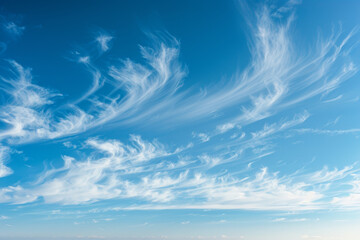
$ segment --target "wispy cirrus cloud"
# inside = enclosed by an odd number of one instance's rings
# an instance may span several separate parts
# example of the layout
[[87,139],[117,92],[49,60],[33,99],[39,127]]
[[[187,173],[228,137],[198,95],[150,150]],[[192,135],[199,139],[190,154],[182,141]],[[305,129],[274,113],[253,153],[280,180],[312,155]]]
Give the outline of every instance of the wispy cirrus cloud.
[[294,218],[290,219],[286,218],[277,218],[272,221],[273,222],[302,222],[307,221],[310,219],[304,218]]
[[300,129],[295,129],[296,132],[304,134],[307,133],[320,134],[329,135],[333,135],[350,134],[355,134],[360,132],[360,129],[315,129],[307,128],[304,128]]
[[5,160],[7,160],[9,153],[9,148],[5,147],[0,145],[0,178],[5,177],[12,174],[14,172],[9,167],[5,166]]
[[304,112],[304,113],[296,115],[295,115],[293,119],[288,121],[284,121],[279,123],[274,123],[270,125],[265,125],[263,129],[259,131],[255,132],[252,133],[252,137],[255,139],[264,138],[275,133],[282,131],[300,124],[304,122],[308,119],[310,115],[308,112]]
[[333,204],[338,207],[344,209],[359,209],[359,205],[357,203],[359,202],[360,198],[360,176],[358,172],[352,174],[352,179],[344,183],[344,185],[349,186],[352,188],[345,193],[344,191],[341,195],[342,196],[337,196],[333,198],[332,203]]
[[[63,166],[44,171],[35,183],[25,186],[20,185],[7,187],[0,190],[0,201],[17,204],[30,203],[42,199],[46,203],[55,203],[69,205],[74,205],[110,199],[133,199],[137,201],[136,206],[122,205],[121,209],[234,209],[296,211],[348,207],[353,206],[345,199],[355,196],[358,169],[353,166],[331,170],[324,168],[320,171],[283,175],[279,173],[272,173],[265,167],[254,172],[248,171],[240,177],[227,173],[216,172],[210,173],[203,170],[222,164],[223,159],[203,155],[199,158],[200,168],[193,168],[183,169],[182,165],[169,169],[165,162],[180,152],[166,150],[164,146],[158,142],[150,142],[142,140],[139,136],[131,136],[129,145],[115,140],[108,140],[90,139],[85,143],[94,151],[87,158],[78,160],[69,156],[63,156]],[[337,192],[338,187],[342,185],[344,179],[355,187],[349,191]],[[351,194],[344,198],[338,195]],[[326,183],[326,188],[322,187]]]
[[0,24],[2,29],[6,34],[12,38],[17,38],[21,36],[24,32],[26,28],[25,26],[21,26],[18,21],[9,18],[9,17],[2,15],[0,15]]
[[14,201],[19,204],[36,201],[40,196],[48,203],[77,204],[115,198],[145,197],[157,201],[165,201],[171,198],[169,190],[163,188],[169,185],[175,184],[178,180],[170,177],[165,172],[160,175],[145,176],[141,178],[135,184],[126,179],[126,176],[148,172],[147,168],[157,169],[156,163],[150,162],[158,158],[168,156],[173,154],[165,151],[162,145],[156,142],[148,142],[144,141],[138,136],[131,136],[131,141],[132,145],[126,145],[116,140],[104,141],[97,139],[89,139],[86,143],[88,146],[95,150],[94,155],[90,155],[87,159],[79,161],[72,157],[68,156],[63,156],[64,165],[60,168],[45,171],[36,182],[36,185],[28,189],[19,186],[2,189],[0,196],[0,202]]
[[204,133],[197,133],[193,132],[192,134],[194,138],[195,137],[199,138],[201,142],[207,142],[209,141],[211,137]]
[[6,32],[7,30],[7,32],[15,37],[21,36],[23,33],[25,29],[25,27],[24,26],[20,26],[16,24],[13,22],[5,22],[7,23],[3,23],[3,27]]
[[[150,35],[151,47],[140,46],[141,60],[136,62],[126,58],[115,62],[109,60],[104,68],[99,63],[99,54],[75,54],[74,60],[91,74],[91,84],[75,101],[68,103],[60,102],[61,94],[35,84],[30,70],[11,60],[6,72],[2,75],[1,90],[7,100],[1,103],[0,121],[6,126],[0,130],[0,140],[3,144],[14,145],[58,138],[79,134],[110,123],[114,126],[121,124],[149,124],[180,123],[204,119],[217,112],[236,106],[233,116],[217,122],[215,131],[194,132],[193,136],[210,145],[211,141],[218,140],[225,133],[239,130],[241,125],[242,132],[220,140],[214,147],[199,149],[197,154],[180,155],[194,144],[168,151],[163,144],[156,141],[149,142],[136,135],[131,135],[129,145],[117,140],[103,140],[99,138],[89,138],[83,146],[89,151],[79,157],[62,156],[63,166],[45,170],[34,183],[20,183],[0,189],[0,202],[15,204],[39,202],[73,205],[83,204],[112,199],[135,199],[138,205],[130,206],[122,205],[121,209],[235,209],[287,211],[353,207],[358,199],[357,170],[352,166],[332,170],[328,168],[304,174],[272,171],[267,167],[256,168],[253,163],[257,160],[274,153],[274,139],[281,134],[305,122],[311,115],[303,108],[292,118],[286,117],[275,121],[269,117],[316,96],[322,99],[355,74],[358,69],[355,64],[345,59],[343,52],[351,48],[350,39],[357,34],[355,30],[342,37],[341,33],[335,33],[311,46],[304,55],[296,46],[296,39],[292,36],[293,4],[275,10],[266,6],[259,9],[254,16],[255,21],[249,21],[251,61],[246,68],[233,75],[229,81],[198,93],[192,88],[182,89],[188,71],[180,61],[180,42],[169,34]],[[357,128],[346,130],[323,130],[304,128],[293,130],[299,133],[338,134],[359,132]],[[94,40],[101,53],[110,51],[110,42],[115,41],[111,35],[103,34]],[[0,177],[10,175],[13,171],[4,165],[4,158],[0,158]],[[344,191],[340,194],[332,189],[345,184],[353,186],[352,191]],[[224,168],[225,164],[236,164],[236,168]],[[251,152],[243,159],[243,152]],[[250,125],[262,121],[266,124]],[[73,147],[72,143],[66,142],[66,146]],[[3,147],[3,156],[8,150]]]
[[23,34],[26,28],[25,26],[21,26],[18,21],[11,19],[8,17],[4,15],[0,14],[0,28],[4,34],[2,36],[0,42],[0,55],[4,53],[7,50],[9,42],[19,39]]
[[359,171],[352,166],[347,166],[344,168],[340,170],[339,170],[336,168],[333,170],[332,171],[328,169],[329,168],[325,166],[322,170],[312,173],[311,176],[309,176],[314,183],[324,183],[342,179],[357,171]]
[[325,103],[335,102],[341,99],[342,99],[343,95],[341,95],[343,94],[339,95],[336,97],[326,100],[322,101]]
[[[4,122],[16,122],[17,126],[0,134],[10,139],[15,138],[24,141],[30,141],[36,139],[50,139],[79,133],[84,131],[109,122],[116,122],[120,124],[138,122],[145,119],[151,124],[151,115],[156,115],[157,121],[167,121],[203,118],[217,111],[236,105],[241,106],[242,112],[230,122],[219,125],[218,130],[222,133],[232,129],[237,124],[242,126],[266,118],[295,104],[315,96],[327,94],[338,87],[344,81],[352,76],[358,70],[353,63],[342,63],[342,52],[347,46],[347,42],[357,32],[353,31],[341,41],[340,34],[335,34],[328,39],[322,41],[306,56],[295,51],[293,40],[290,33],[291,24],[293,20],[291,16],[283,22],[272,17],[271,12],[268,8],[264,7],[255,15],[256,23],[248,25],[251,32],[251,49],[252,61],[248,67],[222,87],[207,90],[202,94],[192,94],[192,91],[179,91],[187,72],[185,67],[179,62],[179,42],[171,36],[164,34],[159,36],[149,35],[153,43],[153,47],[139,47],[145,64],[136,63],[129,59],[124,60],[119,64],[110,64],[107,71],[98,67],[92,62],[91,56],[86,56],[86,61],[82,61],[86,68],[91,74],[93,80],[91,86],[78,100],[66,106],[66,113],[54,112],[50,103],[53,95],[43,96],[45,89],[31,83],[31,73],[17,63],[11,62],[18,73],[19,80],[25,76],[27,84],[33,88],[31,93],[33,97],[42,98],[45,102],[35,108],[27,108],[23,110],[31,117],[41,120],[30,126],[35,131],[24,131],[23,121],[16,112],[21,106],[10,107],[14,114],[2,117]],[[104,47],[109,37],[97,42]],[[90,103],[84,107],[83,101]],[[330,68],[335,64],[340,67]],[[16,80],[20,83],[25,81]]]
[[42,139],[51,139],[75,133],[84,130],[84,125],[88,122],[91,117],[77,107],[72,107],[72,113],[64,116],[58,115],[56,117],[50,107],[53,103],[53,98],[61,95],[32,83],[32,77],[30,69],[26,69],[14,61],[9,61],[12,68],[12,76],[7,78],[3,76],[2,79],[1,89],[7,96],[9,100],[0,106],[1,109],[0,120],[8,126],[0,131],[0,139],[15,144],[21,142],[27,142]]
[[[6,76],[2,76],[3,85],[2,90],[11,101],[2,105],[3,112],[1,116],[1,121],[9,125],[7,129],[0,131],[0,139],[5,139],[13,144],[19,142],[27,142],[42,139],[52,139],[79,133],[97,126],[105,124],[111,121],[130,121],[130,119],[141,119],[156,109],[156,101],[160,104],[173,94],[181,84],[182,79],[186,73],[177,60],[179,52],[176,41],[172,39],[173,46],[168,46],[161,42],[154,48],[140,47],[142,55],[147,62],[148,66],[135,63],[130,60],[125,60],[118,66],[109,66],[109,76],[113,79],[106,84],[112,87],[105,97],[91,96],[105,84],[103,74],[89,61],[84,63],[93,77],[93,84],[89,90],[73,103],[64,105],[61,109],[67,109],[63,112],[55,110],[53,106],[54,98],[61,95],[32,83],[31,70],[23,67],[15,61],[9,61],[12,68]],[[91,103],[84,109],[78,105],[85,100]],[[154,104],[152,108],[146,108],[150,103]]]
[[249,20],[250,38],[250,51],[252,58],[251,62],[247,68],[235,75],[225,84],[217,86],[213,89],[206,89],[200,94],[190,96],[179,104],[175,111],[167,111],[166,115],[178,115],[184,120],[188,118],[201,118],[212,114],[221,109],[225,109],[235,105],[241,106],[242,112],[227,124],[236,125],[245,125],[266,118],[316,96],[325,96],[340,86],[340,84],[350,78],[357,72],[357,68],[353,62],[344,60],[342,53],[353,46],[348,42],[357,33],[356,28],[343,38],[341,31],[332,34],[326,39],[319,39],[318,43],[308,48],[308,53],[304,53],[304,48],[299,52],[295,46],[296,42],[291,33],[292,23],[294,19],[292,14],[281,21],[271,16],[272,10],[263,6],[256,14],[253,22]]
[[110,48],[109,43],[110,45],[110,42],[113,38],[114,37],[108,34],[101,33],[97,38],[96,36],[96,42],[97,42],[99,46],[101,51],[104,52],[108,51]]
[[227,123],[225,124],[219,125],[218,124],[217,129],[220,133],[224,133],[234,128],[235,126],[236,128],[236,125],[232,123]]

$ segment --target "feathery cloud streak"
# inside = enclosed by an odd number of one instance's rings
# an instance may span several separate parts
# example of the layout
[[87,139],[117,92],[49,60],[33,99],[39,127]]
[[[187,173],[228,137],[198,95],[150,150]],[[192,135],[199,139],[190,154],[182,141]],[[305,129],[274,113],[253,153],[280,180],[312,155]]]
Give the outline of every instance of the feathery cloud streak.
[[[99,126],[134,124],[154,124],[173,123],[180,124],[187,121],[202,121],[215,113],[234,107],[233,115],[224,117],[207,132],[193,130],[189,137],[195,137],[199,139],[193,152],[187,151],[193,144],[170,151],[157,141],[148,142],[135,135],[130,136],[130,145],[117,140],[103,140],[99,138],[89,138],[84,145],[84,154],[79,156],[63,156],[63,166],[43,171],[34,183],[17,183],[0,189],[0,202],[20,204],[39,202],[74,205],[114,199],[134,199],[136,206],[124,205],[120,208],[135,209],[211,208],[266,210],[303,210],[333,208],[344,206],[353,206],[357,198],[357,169],[353,166],[330,170],[326,168],[308,173],[281,173],[269,171],[270,167],[253,166],[255,161],[274,153],[276,146],[275,140],[280,134],[304,123],[311,115],[304,109],[300,109],[292,118],[287,116],[278,121],[269,118],[316,96],[321,99],[334,90],[357,72],[356,64],[346,60],[343,53],[351,48],[350,40],[357,32],[353,31],[343,37],[341,33],[333,33],[327,40],[320,40],[304,54],[296,48],[296,39],[292,37],[293,4],[282,9],[260,8],[253,17],[255,21],[248,20],[251,61],[245,69],[233,75],[228,82],[198,93],[191,86],[185,90],[181,88],[186,83],[187,69],[180,61],[180,42],[169,34],[150,35],[151,47],[140,46],[142,61],[138,62],[128,59],[117,61],[108,60],[105,68],[99,63],[99,55],[106,57],[116,39],[108,34],[100,34],[92,43],[98,49],[95,54],[83,54],[76,51],[70,59],[86,69],[91,75],[91,86],[72,102],[66,102],[62,94],[35,84],[30,70],[13,60],[7,62],[8,66],[2,75],[0,89],[6,100],[1,102],[0,120],[3,126],[0,131],[0,177],[9,176],[13,171],[4,164],[10,148],[23,143],[31,144],[41,140],[50,140],[79,135]],[[358,128],[342,131],[332,131],[301,128],[290,132],[336,134],[358,132]],[[351,190],[338,193],[334,190],[343,184],[353,186]],[[65,146],[74,147],[71,142],[64,142]],[[251,125],[261,120],[268,122]]]
[[[268,168],[263,168],[253,176],[253,172],[247,172],[241,179],[229,173],[211,173],[195,168],[183,168],[191,165],[195,162],[185,162],[174,167],[172,159],[180,150],[169,152],[158,142],[148,142],[143,140],[138,136],[130,136],[131,145],[127,145],[115,140],[106,141],[97,139],[89,139],[85,144],[94,150],[86,159],[78,160],[69,156],[63,156],[63,167],[50,169],[42,173],[36,182],[26,187],[18,185],[0,189],[0,201],[21,204],[37,201],[41,198],[47,203],[74,204],[80,204],[109,199],[136,199],[141,202],[134,206],[121,206],[125,209],[190,209],[195,208],[204,209],[241,209],[264,210],[279,210],[283,211],[334,208],[353,206],[353,198],[357,196],[357,187],[359,169],[352,166],[331,170],[327,168],[312,173],[282,176],[277,173],[270,173]],[[354,186],[347,193],[343,192],[339,196],[335,195],[337,187],[342,184],[345,178],[347,184]],[[205,167],[213,167],[217,164],[207,156],[202,156],[199,162],[205,163]],[[221,162],[222,158],[215,161]],[[326,188],[321,186],[326,184]]]

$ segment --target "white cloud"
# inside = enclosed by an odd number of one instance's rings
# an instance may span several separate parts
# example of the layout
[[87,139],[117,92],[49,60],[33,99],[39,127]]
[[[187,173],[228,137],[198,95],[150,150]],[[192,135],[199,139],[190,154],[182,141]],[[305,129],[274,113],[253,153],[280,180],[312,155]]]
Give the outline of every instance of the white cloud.
[[90,62],[90,57],[88,56],[81,56],[83,57],[79,57],[78,60],[79,63],[89,64]]
[[7,157],[8,157],[9,149],[10,148],[6,147],[0,145],[0,178],[5,177],[12,174],[14,172],[8,167],[4,165],[6,164],[4,164]]
[[277,218],[272,221],[274,222],[283,222],[287,219],[285,218]]
[[[360,185],[356,174],[359,170],[352,166],[341,169],[330,170],[326,167],[321,170],[304,174],[295,173],[281,176],[279,172],[271,173],[266,167],[255,172],[247,171],[241,178],[231,173],[207,173],[205,170],[228,161],[204,155],[199,158],[204,164],[204,168],[189,168],[185,170],[181,169],[182,165],[178,165],[175,171],[169,171],[166,161],[178,152],[165,150],[164,146],[156,141],[150,142],[142,140],[139,136],[131,136],[130,140],[131,144],[125,144],[116,140],[105,141],[93,138],[86,141],[86,145],[94,150],[87,158],[78,160],[68,156],[63,156],[64,163],[62,167],[46,170],[32,186],[23,187],[19,185],[0,189],[0,202],[23,204],[43,199],[45,203],[74,204],[81,204],[108,199],[137,199],[138,204],[130,206],[123,205],[121,209],[233,209],[295,211],[336,208],[355,208],[360,194]],[[332,197],[340,185],[344,184],[344,180],[354,188],[347,191],[347,195]],[[275,220],[293,222],[307,219],[281,219]],[[321,187],[325,183],[327,187]]]
[[[342,185],[342,182],[337,182],[340,178],[332,170],[324,174],[333,177],[320,180],[308,178],[313,175],[317,179],[318,172],[303,175],[295,176],[291,174],[287,176],[281,176],[277,173],[269,173],[267,168],[263,168],[261,171],[257,172],[255,176],[251,176],[240,179],[228,175],[222,176],[208,176],[204,174],[198,174],[191,178],[184,179],[184,181],[177,186],[180,202],[175,199],[167,204],[149,204],[120,208],[121,209],[191,209],[235,209],[258,210],[302,211],[305,210],[350,208],[351,209],[357,208],[358,194],[360,187],[358,180],[354,179],[348,182],[354,186],[352,191],[347,191],[349,195],[341,198],[337,197],[333,198],[331,196],[335,193],[337,188]],[[300,222],[310,220],[306,218],[279,218],[274,220],[276,222]],[[319,184],[323,184],[325,181],[330,185],[326,188],[318,188]],[[190,203],[186,201],[192,199],[197,199],[197,203]],[[329,188],[333,186],[334,192]],[[185,189],[185,191],[180,191],[180,189]]]
[[13,68],[13,77],[5,78],[4,76],[2,79],[7,86],[4,90],[8,96],[10,101],[5,105],[1,106],[0,120],[9,126],[0,132],[0,140],[6,140],[12,143],[26,142],[38,139],[49,138],[51,139],[70,134],[80,131],[84,125],[84,122],[88,121],[89,117],[79,109],[73,108],[74,113],[55,120],[52,113],[48,107],[53,104],[52,97],[61,96],[46,89],[32,83],[32,77],[30,69],[25,69],[20,65],[12,60],[10,63]]
[[322,101],[325,103],[328,103],[337,101],[341,99],[342,99],[343,95],[338,95],[337,97]]
[[251,38],[250,43],[251,62],[248,67],[243,70],[238,70],[239,74],[233,76],[226,84],[222,83],[212,88],[206,89],[197,94],[187,94],[185,99],[176,99],[177,107],[163,113],[163,118],[181,120],[202,118],[210,115],[214,115],[217,111],[236,106],[243,110],[230,123],[243,126],[271,116],[315,96],[323,97],[339,87],[341,83],[352,77],[359,69],[351,62],[345,61],[342,53],[352,46],[349,41],[357,31],[352,31],[341,40],[341,33],[332,35],[327,39],[321,40],[310,48],[298,50],[297,45],[297,39],[293,37],[291,27],[294,20],[293,15],[280,21],[271,17],[271,10],[265,7],[256,13],[255,21],[248,20]]
[[[269,9],[265,7],[257,13],[255,23],[249,23],[251,32],[250,50],[252,59],[248,67],[232,78],[228,84],[203,91],[195,95],[193,89],[179,92],[183,80],[188,70],[178,61],[180,48],[179,42],[171,36],[164,34],[157,36],[149,34],[154,47],[139,47],[145,63],[137,63],[129,59],[124,60],[119,64],[111,64],[107,73],[90,62],[91,56],[84,56],[77,60],[84,63],[93,80],[90,88],[75,102],[56,109],[67,109],[63,112],[55,111],[52,105],[55,95],[48,90],[32,83],[30,71],[12,61],[13,68],[17,71],[17,79],[1,78],[9,84],[17,83],[11,87],[15,90],[9,94],[14,98],[14,103],[1,107],[6,113],[0,119],[11,126],[8,130],[0,132],[0,138],[14,142],[27,142],[39,139],[51,139],[79,133],[103,124],[114,122],[121,124],[138,122],[145,119],[149,124],[157,122],[203,118],[219,110],[238,105],[242,111],[233,121],[217,128],[221,132],[229,130],[237,124],[244,125],[269,117],[286,108],[317,95],[325,95],[339,87],[341,83],[351,77],[357,70],[353,63],[344,63],[341,52],[348,48],[348,41],[355,34],[355,30],[340,40],[340,34],[335,34],[322,41],[306,55],[296,51],[295,42],[290,33],[292,17],[280,22],[273,18]],[[108,50],[108,44],[112,37],[103,33],[97,40],[103,50]],[[22,100],[20,96],[31,97],[29,104]],[[86,107],[78,107],[83,101],[87,101]],[[95,93],[100,90],[104,91],[100,95]],[[16,91],[23,91],[25,94],[17,94]],[[23,116],[31,120],[26,122]]]
[[97,43],[98,43],[100,48],[102,52],[105,52],[109,50],[109,45],[110,41],[114,38],[112,36],[104,34],[100,34],[96,39]]
[[201,188],[191,193],[195,196],[201,195],[206,197],[206,201],[204,203],[204,208],[222,208],[251,209],[255,210],[258,209],[275,209],[279,210],[290,209],[316,209],[317,207],[316,201],[322,198],[322,194],[311,190],[305,190],[307,184],[302,182],[294,183],[291,184],[287,178],[279,178],[274,174],[269,174],[267,169],[264,168],[256,174],[254,178],[246,178],[242,180],[227,176],[221,177],[217,179],[214,178],[206,180]]
[[25,189],[19,186],[0,189],[0,202],[14,202],[19,204],[34,201],[41,197],[48,203],[77,204],[96,201],[104,199],[121,198],[128,198],[135,197],[148,199],[154,202],[160,202],[167,201],[173,198],[173,194],[167,187],[178,183],[186,176],[186,172],[180,174],[176,177],[172,177],[165,173],[149,175],[145,175],[136,182],[132,182],[123,178],[134,173],[140,173],[150,166],[147,162],[161,157],[172,155],[166,152],[161,144],[157,142],[148,142],[144,141],[138,136],[131,136],[131,145],[126,145],[116,140],[104,141],[96,139],[91,139],[86,142],[87,145],[95,150],[94,155],[89,156],[87,159],[80,161],[68,156],[63,156],[64,163],[63,167],[55,169],[51,169],[43,173],[36,183],[35,187],[31,189]]
[[[343,63],[342,54],[354,32],[341,39],[340,35],[332,35],[305,54],[298,52],[290,30],[293,17],[278,22],[273,16],[291,11],[292,5],[275,13],[266,8],[257,14],[255,24],[250,23],[251,36],[250,51],[252,59],[248,67],[222,86],[219,85],[195,95],[193,89],[179,91],[188,70],[179,62],[180,48],[179,42],[171,36],[152,37],[153,47],[139,47],[144,61],[140,63],[126,58],[117,64],[111,63],[106,72],[93,63],[93,56],[83,55],[78,59],[92,76],[92,82],[89,89],[72,104],[53,103],[61,95],[33,83],[31,71],[10,60],[9,76],[2,76],[2,89],[9,100],[1,107],[0,120],[7,126],[0,131],[0,140],[13,145],[44,139],[53,139],[80,133],[108,123],[121,124],[136,123],[151,124],[151,120],[162,124],[166,118],[176,121],[205,117],[223,109],[236,106],[241,110],[233,120],[216,128],[217,133],[224,133],[239,125],[244,126],[269,117],[296,104],[315,96],[325,97],[358,71],[352,63]],[[353,166],[330,170],[326,167],[319,171],[303,174],[283,174],[269,171],[266,167],[256,170],[251,161],[273,153],[272,139],[275,135],[305,122],[310,115],[305,111],[291,119],[264,125],[263,129],[250,128],[250,134],[235,135],[230,142],[221,143],[212,150],[227,149],[225,154],[200,153],[198,159],[192,160],[192,156],[171,158],[188,148],[178,148],[173,151],[166,150],[165,146],[156,141],[148,142],[133,134],[128,145],[116,140],[88,139],[85,143],[91,153],[86,157],[63,156],[63,166],[44,171],[34,184],[15,185],[0,189],[0,202],[20,204],[43,200],[47,203],[72,204],[81,204],[110,199],[136,199],[138,205],[122,207],[129,209],[174,209],[178,208],[272,210],[290,211],[349,207],[355,208],[360,196],[358,181]],[[360,129],[336,130],[304,129],[295,130],[302,133],[337,134],[360,132]],[[239,172],[233,173],[231,168],[221,172],[215,172],[213,167],[239,159]],[[112,36],[103,36],[96,40],[103,52],[108,51]],[[353,188],[342,195],[331,190],[343,185],[337,180],[345,180]],[[0,178],[10,174],[12,170],[4,165],[4,153],[0,152]],[[209,141],[213,135],[204,133],[193,133],[203,142]],[[242,159],[242,153],[247,149],[252,149],[252,158]],[[65,142],[65,146],[72,147],[71,143]],[[241,146],[233,151],[234,146]]]
[[[2,112],[0,120],[9,125],[8,129],[0,131],[0,139],[5,139],[14,144],[35,141],[41,139],[52,139],[80,133],[97,126],[105,124],[111,121],[137,121],[162,108],[165,103],[171,103],[165,99],[171,97],[180,86],[186,72],[177,59],[179,54],[178,44],[175,39],[170,38],[168,46],[154,38],[155,48],[141,47],[141,52],[147,64],[141,65],[126,59],[121,66],[110,66],[109,75],[113,78],[107,82],[111,87],[105,97],[93,96],[95,92],[104,86],[104,80],[100,71],[90,63],[88,57],[80,60],[85,63],[93,78],[93,83],[90,89],[72,104],[68,104],[55,108],[64,110],[54,110],[53,102],[55,97],[61,95],[32,83],[31,70],[23,67],[15,61],[10,61],[9,76],[2,76],[2,80],[7,86],[3,89],[12,102],[1,106]],[[83,109],[76,105],[85,100],[91,104]],[[146,108],[151,103],[153,108]]]
[[342,179],[348,176],[354,172],[354,170],[352,166],[347,166],[340,170],[339,171],[336,167],[335,169],[331,171],[326,167],[319,171],[317,171],[311,174],[310,179],[315,183],[323,183],[331,181],[335,181],[341,179]]
[[283,218],[277,218],[272,221],[273,222],[302,222],[307,221],[310,219],[304,218],[285,218],[281,217]]
[[270,125],[265,125],[263,129],[257,132],[250,133],[252,134],[253,139],[257,139],[264,138],[275,133],[282,131],[300,124],[306,121],[309,117],[310,116],[308,112],[303,112],[305,113],[295,115],[293,119],[292,120],[286,121],[279,123],[274,123]]
[[351,187],[351,189],[345,192],[342,192],[342,195],[334,197],[332,200],[332,204],[340,208],[349,209],[359,209],[360,193],[360,176],[357,172],[357,174],[352,174],[353,177],[354,178],[344,183],[344,185],[352,186]]
[[194,138],[195,137],[199,138],[201,142],[208,142],[211,138],[210,136],[204,133],[197,133],[193,132],[192,134]]
[[69,141],[64,142],[63,144],[66,148],[70,148],[75,149],[77,148],[77,146],[73,144]]
[[220,133],[224,133],[234,128],[235,126],[235,124],[231,123],[225,123],[227,124],[219,125],[218,124],[217,129]]
[[199,158],[203,163],[206,167],[211,168],[221,163],[224,163],[224,161],[217,157],[211,157],[207,155],[203,155],[199,156]]
[[11,35],[15,37],[18,37],[22,35],[25,29],[25,27],[24,26],[20,26],[15,23],[11,21],[7,22],[4,22],[3,25],[3,29]]
[[336,125],[339,121],[341,117],[339,115],[337,118],[332,121],[327,122],[325,125],[325,127]]
[[300,129],[295,129],[296,132],[303,133],[311,133],[318,134],[333,135],[350,134],[359,133],[360,131],[360,129],[354,128],[356,129],[343,129],[339,130],[319,129],[304,128]]
[[280,18],[282,18],[284,15],[285,14],[292,11],[296,5],[300,4],[301,2],[301,0],[288,0],[290,1],[286,1],[284,5],[273,11],[272,16]]

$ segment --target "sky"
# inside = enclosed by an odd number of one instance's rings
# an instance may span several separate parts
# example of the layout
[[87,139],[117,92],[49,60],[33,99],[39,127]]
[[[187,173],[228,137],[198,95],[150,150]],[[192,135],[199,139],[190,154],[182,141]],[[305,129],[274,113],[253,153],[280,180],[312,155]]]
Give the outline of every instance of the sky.
[[224,239],[237,240],[357,240],[360,233],[360,111],[360,55],[359,42],[360,2],[354,0],[344,1],[241,1],[200,0],[194,1],[137,0],[39,1],[1,1],[0,6],[0,240],[49,239],[73,240],[77,239],[140,240],[160,239],[179,240],[195,239],[210,240]]

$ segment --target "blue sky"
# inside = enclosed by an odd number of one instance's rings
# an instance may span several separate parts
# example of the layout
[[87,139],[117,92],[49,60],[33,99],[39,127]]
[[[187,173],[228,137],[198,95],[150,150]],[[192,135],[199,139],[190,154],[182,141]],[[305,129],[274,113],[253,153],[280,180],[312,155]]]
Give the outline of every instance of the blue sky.
[[356,1],[291,1],[127,1],[0,1],[0,239],[181,239],[288,240],[315,239],[330,240],[358,240],[360,219],[360,149],[359,40],[360,4]]

